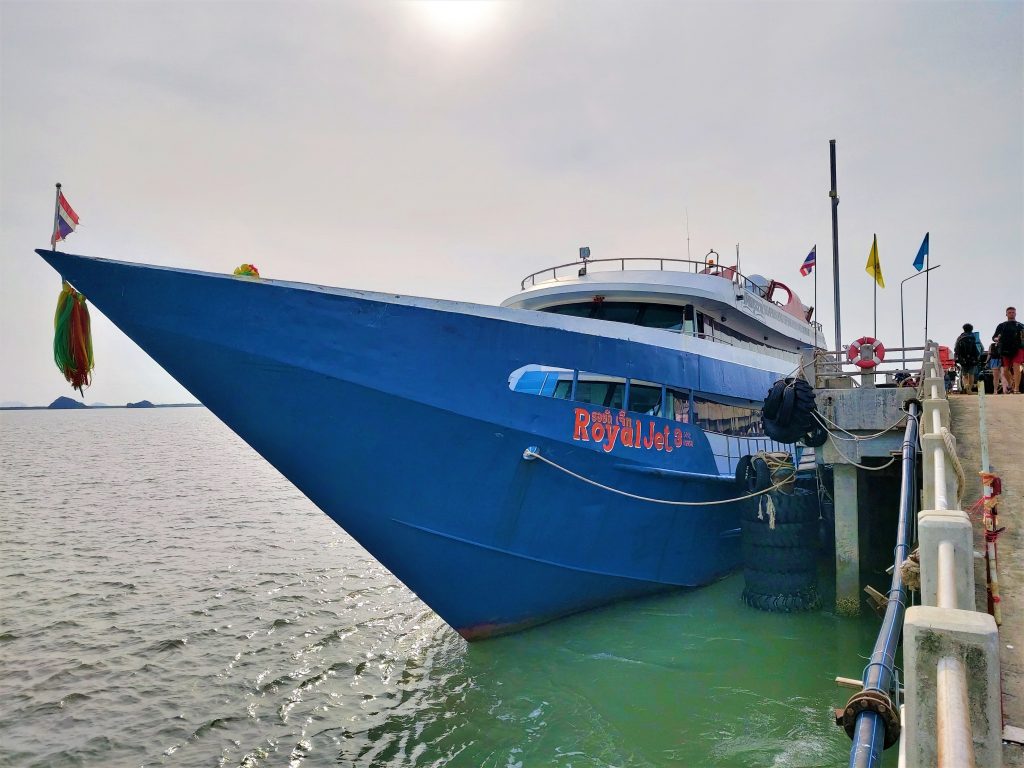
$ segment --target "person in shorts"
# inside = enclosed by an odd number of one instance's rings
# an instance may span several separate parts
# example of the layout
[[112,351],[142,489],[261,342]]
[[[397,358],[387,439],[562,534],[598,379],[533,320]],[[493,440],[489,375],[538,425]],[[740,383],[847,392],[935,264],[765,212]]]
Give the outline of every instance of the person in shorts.
[[997,343],[992,343],[989,348],[987,364],[990,374],[993,394],[999,394],[1003,390],[1002,369],[1001,370],[1002,363]]
[[998,325],[992,339],[998,344],[998,352],[1005,372],[1006,386],[1003,393],[1018,393],[1021,379],[1021,367],[1024,362],[1024,326],[1016,320],[1016,308],[1011,306],[1006,309],[1006,320]]

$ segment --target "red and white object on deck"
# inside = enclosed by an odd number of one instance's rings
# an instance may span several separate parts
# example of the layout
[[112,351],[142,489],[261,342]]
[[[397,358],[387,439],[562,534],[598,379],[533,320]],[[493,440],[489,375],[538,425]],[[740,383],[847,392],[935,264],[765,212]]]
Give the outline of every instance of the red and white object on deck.
[[847,352],[848,361],[863,369],[868,369],[876,367],[884,360],[885,352],[884,345],[879,341],[871,337],[861,337],[849,345]]

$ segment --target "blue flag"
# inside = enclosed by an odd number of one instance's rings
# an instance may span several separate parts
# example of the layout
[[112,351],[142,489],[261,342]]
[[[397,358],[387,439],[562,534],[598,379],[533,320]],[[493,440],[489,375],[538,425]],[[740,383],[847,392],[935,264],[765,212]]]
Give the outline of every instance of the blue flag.
[[918,271],[924,269],[926,257],[929,255],[929,233],[926,233],[913,264],[914,268]]

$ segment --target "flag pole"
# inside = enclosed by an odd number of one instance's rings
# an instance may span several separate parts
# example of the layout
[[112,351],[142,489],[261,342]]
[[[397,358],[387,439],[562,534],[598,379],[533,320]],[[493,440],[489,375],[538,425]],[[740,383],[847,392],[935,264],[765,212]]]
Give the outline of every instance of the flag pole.
[[57,239],[59,211],[59,203],[61,191],[61,183],[56,183],[55,204],[53,227],[51,237],[51,243],[52,249],[55,253]]
[[[814,277],[814,313],[811,320],[816,322],[818,302],[818,283],[817,276],[818,272],[816,262],[816,243],[812,249],[815,254]],[[817,335],[812,321],[812,329],[814,332],[815,346],[817,346]]]
[[928,274],[930,265],[930,242],[928,252],[926,252],[926,300],[925,323],[925,345],[928,345],[928,325],[929,303],[929,285],[930,275]]
[[877,248],[877,234],[874,234],[872,254],[874,258],[873,261],[873,278],[874,285],[873,296],[874,300],[873,313],[873,338],[877,339],[877,299],[878,275],[880,266]]

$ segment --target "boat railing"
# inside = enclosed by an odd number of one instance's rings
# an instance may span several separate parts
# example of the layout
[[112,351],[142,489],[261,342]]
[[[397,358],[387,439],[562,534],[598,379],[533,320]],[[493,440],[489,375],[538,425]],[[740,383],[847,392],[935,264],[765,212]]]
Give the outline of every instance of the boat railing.
[[590,259],[585,262],[576,261],[543,269],[526,276],[521,282],[521,289],[525,291],[528,281],[532,287],[536,285],[538,277],[549,274],[551,280],[558,280],[560,270],[575,270],[574,277],[586,275],[594,265],[603,265],[596,271],[625,271],[639,268],[638,263],[649,265],[657,264],[658,271],[678,271],[717,276],[727,279],[764,298],[765,287],[754,282],[739,273],[735,268],[703,261],[671,258],[649,257],[619,257],[621,258]]
[[[768,286],[754,281],[738,272],[736,268],[714,263],[687,259],[651,257],[619,257],[621,258],[591,259],[584,262],[577,261],[549,267],[526,276],[521,282],[521,290],[527,290],[527,283],[532,287],[536,287],[539,277],[541,282],[554,281],[567,277],[581,277],[589,273],[592,267],[598,266],[594,271],[605,272],[626,271],[632,269],[654,269],[656,264],[657,271],[672,271],[715,276],[729,281],[739,288],[779,307],[784,307],[780,302],[767,298],[766,293]],[[811,325],[818,331],[822,330],[821,323],[814,321]]]

